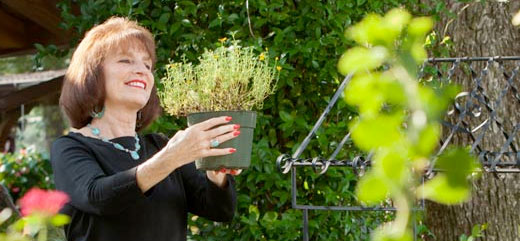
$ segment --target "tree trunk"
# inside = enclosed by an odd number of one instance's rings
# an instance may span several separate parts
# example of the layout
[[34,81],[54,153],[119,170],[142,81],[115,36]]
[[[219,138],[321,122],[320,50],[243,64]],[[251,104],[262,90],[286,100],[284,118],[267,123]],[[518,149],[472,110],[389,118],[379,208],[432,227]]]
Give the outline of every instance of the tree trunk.
[[[473,182],[473,191],[471,200],[461,205],[451,206],[446,206],[427,201],[425,223],[435,236],[433,240],[446,241],[458,240],[461,234],[470,234],[473,226],[480,224],[488,224],[482,240],[497,241],[509,241],[520,240],[520,212],[520,174],[494,174],[484,173],[480,179]],[[512,17],[520,7],[520,1],[501,2],[490,0],[480,3],[474,1],[470,3],[461,3],[451,0],[446,2],[449,9],[458,15],[450,22],[450,18],[443,18],[436,25],[437,32],[451,37],[454,43],[454,53],[457,57],[496,56],[503,56],[520,55],[520,31],[511,24]],[[497,65],[489,66],[490,71],[482,80],[482,90],[490,99],[490,106],[497,111],[497,119],[507,133],[511,133],[514,127],[520,120],[520,105],[510,87],[499,106],[494,102],[507,85],[506,80]],[[506,141],[500,127],[496,122],[492,122],[479,146],[484,150],[499,152]],[[468,91],[475,88],[475,82],[468,73],[463,74],[463,70],[458,70],[452,79]],[[482,115],[472,118],[466,118],[469,127],[473,129],[489,117],[490,112],[482,105]],[[467,135],[456,135],[449,143],[467,146],[474,143]],[[514,65],[518,66],[520,61],[512,61],[504,64],[505,72],[510,75]],[[471,64],[478,74],[486,64],[485,62]],[[513,82],[516,87],[520,87],[519,83],[520,78],[518,74]],[[516,132],[513,144],[519,147],[518,136]],[[478,130],[473,134],[477,136],[485,130]],[[509,147],[508,151],[514,151]]]

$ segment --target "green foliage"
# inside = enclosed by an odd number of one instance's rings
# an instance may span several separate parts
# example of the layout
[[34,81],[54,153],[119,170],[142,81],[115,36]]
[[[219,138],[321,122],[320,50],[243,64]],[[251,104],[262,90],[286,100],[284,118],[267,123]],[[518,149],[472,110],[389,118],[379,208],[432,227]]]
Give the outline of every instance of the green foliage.
[[[163,107],[170,115],[177,116],[197,112],[237,110],[251,110],[255,108],[261,109],[265,98],[274,93],[277,75],[276,64],[270,66],[268,57],[265,53],[255,54],[252,48],[240,46],[236,40],[229,46],[223,45],[213,50],[206,50],[199,58],[199,64],[188,63],[185,59],[182,63],[171,63],[166,66],[166,76],[161,79],[163,87],[158,93]],[[226,42],[224,37],[221,42]]]
[[459,241],[474,241],[480,238],[484,237],[483,230],[484,232],[487,228],[487,224],[477,225],[479,224],[475,225],[474,225],[471,232],[471,235],[467,236],[466,234],[462,234],[459,238]]
[[39,153],[23,149],[17,153],[0,153],[0,183],[7,187],[11,195],[15,201],[33,187],[38,187],[44,189],[50,189],[54,188],[54,184],[52,180],[52,168],[49,159],[44,157]]
[[371,240],[394,240],[404,241],[413,240],[410,211],[417,199],[424,198],[446,204],[455,204],[468,200],[470,193],[470,186],[468,180],[473,172],[477,171],[478,165],[474,157],[466,150],[453,148],[447,151],[437,159],[436,167],[443,171],[423,185],[422,177],[437,144],[440,134],[440,121],[448,105],[455,95],[457,89],[449,86],[437,92],[429,86],[420,84],[416,79],[418,65],[422,64],[427,56],[424,46],[426,36],[433,26],[432,19],[424,17],[412,18],[410,14],[402,9],[394,9],[382,16],[370,14],[357,24],[347,30],[345,34],[364,47],[354,47],[346,51],[340,59],[338,65],[338,70],[343,73],[351,73],[355,75],[350,85],[345,91],[346,99],[348,103],[359,107],[359,116],[351,122],[352,139],[362,151],[373,152],[372,169],[359,181],[356,191],[358,198],[367,204],[373,205],[384,202],[388,198],[392,199],[397,211],[395,220],[379,227],[373,232]]
[[[267,52],[267,56],[279,56],[280,76],[276,87],[277,91],[264,102],[264,110],[260,112],[255,133],[251,167],[237,177],[238,207],[235,219],[231,223],[218,224],[199,218],[189,218],[190,240],[301,240],[302,212],[291,208],[290,189],[290,178],[281,174],[275,167],[274,160],[282,153],[292,153],[302,141],[330,100],[342,78],[337,69],[337,58],[354,43],[343,36],[345,29],[362,18],[368,12],[383,13],[391,8],[404,5],[419,12],[425,10],[430,12],[436,9],[420,4],[418,0],[356,1],[315,1],[249,0],[249,11],[244,0],[219,1],[127,0],[107,0],[87,1],[76,1],[82,15],[74,16],[69,0],[58,4],[62,11],[63,27],[79,33],[76,39],[95,24],[100,23],[112,15],[127,16],[138,21],[156,36],[158,62],[155,75],[157,80],[164,76],[169,60],[181,63],[183,55],[188,62],[195,62],[205,49],[214,49],[219,39],[234,37],[244,46],[251,46],[257,52]],[[357,177],[348,169],[331,168],[325,176],[318,176],[311,170],[299,170],[297,179],[298,191],[298,203],[321,205],[358,205],[354,193]],[[370,229],[389,219],[392,214],[321,211],[310,212],[309,217],[310,240],[368,240]],[[349,118],[357,111],[340,101],[332,110],[329,116],[303,156],[329,156],[347,131]],[[186,119],[162,116],[145,131],[150,132],[163,132],[171,136],[177,131],[186,127]],[[359,152],[350,141],[340,153],[337,158],[350,158]],[[249,12],[254,37],[250,34],[247,16]],[[158,88],[163,88],[160,82],[156,81]]]

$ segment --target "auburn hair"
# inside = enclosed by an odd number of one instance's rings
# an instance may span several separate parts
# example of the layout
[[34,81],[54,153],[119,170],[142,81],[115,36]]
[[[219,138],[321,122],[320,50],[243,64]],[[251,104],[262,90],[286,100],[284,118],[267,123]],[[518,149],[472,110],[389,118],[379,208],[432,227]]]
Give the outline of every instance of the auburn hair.
[[[138,44],[142,48],[147,51],[152,61],[152,71],[155,66],[156,61],[155,44],[153,35],[145,28],[141,26],[136,22],[123,17],[112,17],[101,24],[94,27],[87,32],[77,47],[73,54],[68,68],[64,78],[59,104],[68,118],[72,127],[79,129],[91,122],[92,118],[90,114],[93,111],[98,111],[102,109],[104,104],[106,94],[102,64],[109,51],[115,49],[121,49],[125,51],[125,46]],[[161,109],[155,85],[153,85],[149,100],[136,117],[136,131],[143,129],[147,126],[160,115]]]

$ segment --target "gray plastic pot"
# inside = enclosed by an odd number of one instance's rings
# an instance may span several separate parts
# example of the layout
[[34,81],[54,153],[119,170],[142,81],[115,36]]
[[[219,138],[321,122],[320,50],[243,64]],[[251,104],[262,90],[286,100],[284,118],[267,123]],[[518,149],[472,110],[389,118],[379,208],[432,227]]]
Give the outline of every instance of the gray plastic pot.
[[254,129],[256,125],[256,112],[252,111],[220,111],[216,112],[208,112],[192,113],[187,116],[188,126],[192,126],[193,125],[215,117],[226,116],[231,116],[232,120],[230,124],[240,124],[240,135],[237,137],[220,144],[218,148],[235,148],[237,151],[229,155],[208,157],[196,160],[195,163],[197,169],[206,170],[219,170],[223,168],[234,169],[247,169],[250,165]]

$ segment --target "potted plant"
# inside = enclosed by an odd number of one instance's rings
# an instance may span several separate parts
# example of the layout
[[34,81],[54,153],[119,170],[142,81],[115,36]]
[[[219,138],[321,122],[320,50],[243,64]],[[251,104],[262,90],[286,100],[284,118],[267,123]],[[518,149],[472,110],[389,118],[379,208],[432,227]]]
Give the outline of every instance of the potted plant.
[[238,137],[221,144],[220,148],[232,147],[236,149],[235,153],[224,156],[204,158],[196,161],[196,168],[204,170],[218,170],[222,168],[245,169],[249,167],[251,156],[253,134],[256,123],[256,112],[252,111],[254,108],[261,109],[265,98],[272,94],[276,85],[278,66],[269,64],[269,59],[265,53],[255,54],[252,48],[239,46],[235,40],[229,47],[223,45],[213,50],[206,50],[198,59],[199,64],[188,63],[184,57],[181,62],[166,64],[166,76],[161,80],[164,87],[159,93],[162,105],[166,112],[175,116],[187,116],[188,125],[190,126],[214,117],[223,116],[231,116],[233,124],[239,124],[241,128],[241,133]]

